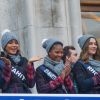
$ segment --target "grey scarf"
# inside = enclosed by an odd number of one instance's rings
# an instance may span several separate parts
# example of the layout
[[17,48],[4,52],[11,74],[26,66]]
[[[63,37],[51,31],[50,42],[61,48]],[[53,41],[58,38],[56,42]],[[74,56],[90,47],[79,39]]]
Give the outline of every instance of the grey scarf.
[[59,62],[51,60],[47,55],[44,59],[44,65],[49,68],[53,70],[57,75],[60,75],[63,69],[64,69],[64,65],[62,60]]
[[[59,62],[51,60],[47,55],[44,59],[44,65],[52,70],[59,76],[62,72],[63,68],[64,70],[64,65],[62,60]],[[63,90],[67,93],[67,91],[64,85],[62,85]]]
[[100,61],[95,60],[91,58],[89,58],[89,64],[91,64],[91,65],[96,71],[100,72]]
[[5,50],[4,53],[7,57],[7,55],[17,64],[21,61],[21,57],[19,53],[18,53],[14,55],[8,54]]
[[18,54],[19,55],[9,55],[12,60],[17,64],[20,62],[21,58],[22,57]]

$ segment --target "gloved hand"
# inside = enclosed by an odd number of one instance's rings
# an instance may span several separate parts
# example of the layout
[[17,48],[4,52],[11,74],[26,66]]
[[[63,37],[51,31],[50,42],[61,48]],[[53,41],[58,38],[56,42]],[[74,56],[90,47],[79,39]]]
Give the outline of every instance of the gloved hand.
[[99,73],[92,77],[92,78],[94,82],[94,85],[100,85],[100,72],[97,72]]

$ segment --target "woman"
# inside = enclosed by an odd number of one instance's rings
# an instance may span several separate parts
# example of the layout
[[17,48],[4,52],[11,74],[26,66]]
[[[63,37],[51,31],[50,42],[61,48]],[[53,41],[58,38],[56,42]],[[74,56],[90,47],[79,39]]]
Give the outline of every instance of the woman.
[[72,86],[70,86],[71,84],[70,85],[66,83],[70,81],[70,77],[68,77],[68,73],[69,74],[71,69],[70,68],[68,64],[67,63],[64,67],[64,65],[61,59],[62,59],[63,53],[63,44],[59,41],[55,39],[49,39],[47,40],[44,42],[43,41],[43,45],[42,45],[45,50],[46,48],[47,54],[47,55],[44,59],[44,63],[36,69],[36,84],[37,92],[40,93],[54,93],[59,94],[68,93],[68,91],[66,90],[72,89]]
[[83,36],[79,38],[78,42],[80,47],[81,47],[82,51],[81,50],[80,58],[76,64],[75,65],[73,69],[73,71],[78,87],[79,93],[100,93],[100,51],[97,41],[95,37],[91,35],[83,35]]
[[4,51],[1,55],[1,60],[4,61],[4,65],[3,63],[1,67],[0,65],[0,88],[2,89],[2,93],[31,93],[30,89],[28,88],[32,88],[34,86],[35,82],[35,72],[32,62],[29,62],[26,58],[21,56],[20,51],[19,42],[17,38],[13,33],[9,32],[4,32],[6,33],[2,36],[1,43],[2,47]]

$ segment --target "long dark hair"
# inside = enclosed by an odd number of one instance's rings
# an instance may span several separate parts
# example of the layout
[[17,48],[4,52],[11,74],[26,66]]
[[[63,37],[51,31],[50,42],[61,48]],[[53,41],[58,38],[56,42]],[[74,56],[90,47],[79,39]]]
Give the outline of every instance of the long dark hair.
[[[87,63],[89,59],[88,50],[89,46],[89,42],[91,38],[89,39],[88,39],[83,48],[80,54],[80,58],[83,62],[84,60],[84,63]],[[97,50],[95,54],[93,55],[93,59],[96,60],[100,61],[100,50],[99,45],[96,39],[94,38],[96,40]]]

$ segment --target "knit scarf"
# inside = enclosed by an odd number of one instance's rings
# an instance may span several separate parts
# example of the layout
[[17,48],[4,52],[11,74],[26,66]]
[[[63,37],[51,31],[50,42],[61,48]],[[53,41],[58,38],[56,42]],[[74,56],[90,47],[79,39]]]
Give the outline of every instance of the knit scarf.
[[93,68],[94,69],[99,72],[100,72],[100,61],[95,60],[91,58],[89,58],[89,65],[90,63]]
[[[51,60],[47,55],[44,59],[44,65],[52,70],[59,76],[62,72],[63,68],[64,70],[64,65],[62,60],[59,62]],[[62,87],[67,94],[67,91],[65,87],[65,84],[70,92],[71,93],[75,93],[75,91],[73,83],[70,77],[71,76],[67,76],[65,80],[66,81],[64,86],[63,84]]]
[[18,54],[16,55],[9,55],[9,56],[14,62],[14,63],[18,64],[21,60],[21,56]]
[[59,62],[51,60],[47,55],[44,59],[44,65],[52,70],[59,76],[64,68],[64,65],[62,60]]

